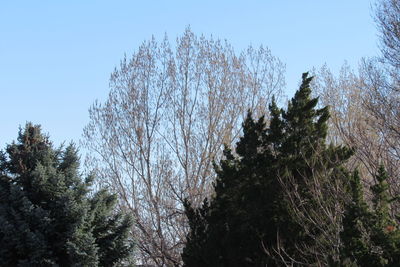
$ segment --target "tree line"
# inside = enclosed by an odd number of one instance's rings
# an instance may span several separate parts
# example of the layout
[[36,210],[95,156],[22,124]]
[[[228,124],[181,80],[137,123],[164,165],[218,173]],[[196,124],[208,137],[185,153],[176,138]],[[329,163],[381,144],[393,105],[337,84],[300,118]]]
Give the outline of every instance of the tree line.
[[132,57],[123,59],[111,76],[109,97],[104,103],[97,102],[89,109],[90,123],[85,127],[82,145],[88,152],[85,162],[90,174],[86,176],[80,172],[78,152],[74,145],[55,148],[37,125],[28,123],[20,132],[17,141],[7,146],[0,158],[0,261],[9,266],[106,266],[144,264],[160,266],[396,266],[400,262],[399,207],[399,153],[400,127],[399,104],[400,0],[383,0],[375,5],[375,17],[380,34],[381,57],[361,60],[359,71],[355,71],[344,65],[337,77],[326,67],[303,74],[299,88],[285,109],[277,107],[283,102],[285,65],[267,49],[250,47],[238,54],[228,42],[194,35],[189,28],[172,46],[167,37],[160,43],[153,39],[143,43]]

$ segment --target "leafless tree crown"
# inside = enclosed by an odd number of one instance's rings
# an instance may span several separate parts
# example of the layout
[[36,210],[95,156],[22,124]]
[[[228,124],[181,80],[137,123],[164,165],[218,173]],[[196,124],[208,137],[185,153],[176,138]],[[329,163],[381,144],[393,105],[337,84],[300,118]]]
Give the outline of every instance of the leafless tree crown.
[[375,19],[380,36],[380,47],[382,54],[382,60],[395,68],[400,69],[400,53],[399,55],[400,47],[400,0],[383,0],[378,2],[375,7]]
[[185,241],[187,226],[182,204],[183,198],[189,198],[191,202],[199,204],[204,198],[210,195],[210,190],[215,174],[213,170],[212,161],[220,159],[222,144],[230,144],[235,141],[240,133],[242,122],[248,110],[252,111],[255,116],[265,114],[267,106],[273,95],[279,100],[284,86],[284,66],[267,48],[261,47],[257,49],[252,47],[238,54],[227,42],[194,35],[188,28],[172,47],[167,38],[158,43],[154,38],[143,43],[130,58],[125,57],[111,75],[109,97],[104,103],[95,102],[89,111],[91,120],[84,130],[84,145],[92,155],[88,160],[90,167],[96,169],[103,185],[109,186],[120,195],[120,207],[132,213],[137,221],[132,233],[137,240],[139,261],[145,264],[155,264],[159,266],[177,266],[181,264],[180,253]]

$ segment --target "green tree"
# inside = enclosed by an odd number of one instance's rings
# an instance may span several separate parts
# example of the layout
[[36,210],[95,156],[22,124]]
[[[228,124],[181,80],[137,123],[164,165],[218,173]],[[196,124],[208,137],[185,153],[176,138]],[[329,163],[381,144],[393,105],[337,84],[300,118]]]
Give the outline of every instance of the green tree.
[[48,138],[41,133],[40,127],[28,123],[24,130],[20,130],[18,141],[8,145],[5,152],[0,153],[0,262],[7,266],[112,266],[122,262],[130,256],[132,244],[127,236],[132,223],[129,217],[114,211],[116,197],[103,190],[92,193],[91,186],[94,177],[90,176],[83,180],[79,172],[79,159],[75,148],[72,144],[64,149],[54,149]]
[[361,185],[359,173],[356,170],[350,178],[350,189],[351,201],[346,205],[343,223],[343,230],[341,233],[341,237],[343,242],[342,253],[342,262],[355,262],[354,258],[361,264],[369,263],[371,259],[368,256],[370,248],[369,247],[369,242],[367,234],[368,225],[368,221],[371,215],[367,205],[364,199],[362,185]]
[[358,172],[354,174],[351,181],[351,202],[347,205],[343,222],[343,230],[342,234],[343,244],[342,252],[343,262],[351,262],[356,266],[398,266],[400,258],[400,235],[399,226],[397,222],[390,217],[390,203],[397,199],[392,199],[389,195],[387,182],[388,176],[383,166],[380,166],[375,177],[377,182],[370,188],[373,194],[372,201],[372,207],[369,207],[364,200],[362,187]]
[[[268,128],[263,117],[254,122],[250,112],[243,125],[243,136],[237,144],[234,153],[227,147],[224,152],[224,158],[216,168],[218,177],[214,185],[215,193],[210,201],[206,200],[200,208],[194,208],[186,202],[186,212],[191,230],[188,236],[187,243],[182,255],[185,266],[259,266],[279,264],[273,254],[277,251],[278,243],[284,246],[286,255],[296,258],[299,253],[296,245],[301,242],[312,246],[312,239],[307,236],[299,222],[293,219],[293,214],[289,202],[285,200],[286,193],[281,182],[289,177],[293,179],[299,192],[306,200],[312,193],[304,181],[312,178],[313,173],[319,169],[328,168],[338,168],[351,154],[351,150],[342,147],[326,146],[325,141],[327,130],[326,122],[330,116],[327,108],[315,109],[318,99],[311,97],[310,78],[305,72],[300,88],[288,105],[287,110],[279,109],[273,100],[270,106],[270,124]],[[307,205],[312,206],[312,202],[308,201]],[[315,162],[311,167],[310,162]]]

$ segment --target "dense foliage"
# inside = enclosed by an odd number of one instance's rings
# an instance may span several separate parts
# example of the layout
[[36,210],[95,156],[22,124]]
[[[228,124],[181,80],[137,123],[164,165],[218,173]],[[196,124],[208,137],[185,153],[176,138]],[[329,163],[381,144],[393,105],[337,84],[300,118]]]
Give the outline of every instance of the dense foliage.
[[[345,147],[326,144],[328,108],[316,109],[318,99],[309,97],[311,93],[310,86],[311,79],[304,73],[302,85],[288,105],[287,110],[278,109],[274,101],[270,106],[270,123],[267,128],[264,116],[255,121],[250,113],[243,124],[243,136],[237,144],[234,152],[227,147],[224,152],[224,158],[216,168],[218,177],[214,185],[215,192],[210,200],[206,199],[200,207],[195,207],[187,200],[185,206],[190,228],[185,249],[182,255],[185,266],[319,266],[323,265],[338,266],[397,266],[400,261],[400,234],[398,217],[392,213],[391,205],[398,200],[389,195],[388,175],[382,165],[376,170],[375,183],[365,190],[358,171],[351,173],[343,166],[354,150]],[[337,210],[335,223],[329,226],[329,213],[333,210]],[[371,192],[372,196],[365,200],[366,192]],[[336,192],[328,187],[340,187]],[[299,198],[300,202],[292,201]],[[314,197],[319,194],[323,197]]]
[[2,266],[113,266],[127,260],[131,255],[132,243],[128,236],[132,222],[130,217],[114,211],[117,198],[104,190],[96,192],[91,191],[92,177],[90,176],[83,180],[79,172],[79,159],[75,148],[72,144],[64,149],[54,149],[48,138],[41,133],[40,127],[28,123],[24,129],[20,131],[17,142],[7,146],[5,152],[1,152],[0,159],[0,261]]
[[[305,256],[296,257],[298,244],[312,244],[312,240],[304,233],[303,226],[293,219],[291,208],[286,198],[286,193],[282,184],[290,178],[296,182],[296,190],[306,199],[310,199],[311,189],[307,187],[305,181],[314,177],[316,172],[328,169],[340,169],[342,164],[353,152],[345,147],[326,146],[325,141],[327,130],[326,122],[329,117],[328,108],[316,109],[318,99],[311,98],[310,79],[307,74],[303,74],[302,85],[288,105],[287,110],[278,109],[274,101],[270,106],[270,126],[266,126],[264,116],[254,121],[250,113],[243,125],[243,136],[236,146],[235,153],[228,148],[224,151],[225,158],[217,167],[218,177],[214,186],[215,194],[211,200],[205,200],[202,206],[196,209],[186,202],[186,211],[191,229],[183,256],[185,266],[266,266],[279,265],[284,264],[273,255],[278,246],[285,246],[285,253],[299,259]],[[312,208],[313,203],[309,201],[304,203]]]
[[351,200],[347,205],[343,222],[343,228],[342,237],[343,241],[342,256],[343,262],[351,266],[398,266],[400,259],[400,234],[398,222],[390,217],[390,203],[396,200],[389,197],[386,171],[382,165],[378,170],[376,176],[377,183],[370,188],[373,194],[372,199],[372,206],[369,208],[364,199],[360,178],[356,171],[351,180]]

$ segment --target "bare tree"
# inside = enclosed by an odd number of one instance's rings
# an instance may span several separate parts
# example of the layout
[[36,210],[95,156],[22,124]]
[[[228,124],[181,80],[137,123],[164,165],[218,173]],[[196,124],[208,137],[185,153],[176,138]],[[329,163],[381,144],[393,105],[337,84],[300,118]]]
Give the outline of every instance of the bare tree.
[[377,24],[378,31],[380,32],[380,48],[382,55],[380,59],[388,65],[392,67],[398,71],[400,67],[400,53],[399,55],[400,47],[400,0],[381,0],[376,3],[375,8],[375,20]]
[[[388,69],[379,59],[363,59],[360,64],[358,72],[353,71],[346,64],[342,68],[339,75],[335,77],[326,67],[321,68],[317,74],[315,87],[320,96],[322,105],[329,105],[331,109],[330,136],[331,141],[355,148],[355,157],[348,162],[350,168],[358,167],[366,184],[375,184],[374,175],[380,164],[385,165],[389,175],[390,193],[396,197],[400,192],[400,184],[398,180],[400,173],[400,97],[393,74],[393,68]],[[392,207],[397,209],[400,207]]]
[[375,6],[375,19],[380,36],[380,43],[381,57],[361,60],[358,72],[351,70],[345,63],[339,75],[335,77],[326,66],[320,69],[317,73],[316,88],[318,88],[317,94],[321,96],[321,105],[330,105],[332,117],[331,122],[332,127],[331,136],[335,141],[344,143],[357,149],[354,164],[362,166],[363,178],[368,174],[371,179],[380,163],[385,165],[391,178],[391,191],[394,195],[400,192],[400,186],[397,181],[400,173],[400,71],[400,0],[379,0]]
[[338,76],[334,76],[327,67],[321,68],[316,75],[317,79],[314,87],[321,100],[321,104],[330,106],[331,116],[329,137],[332,142],[339,144],[344,144],[355,149],[355,156],[349,161],[348,166],[352,169],[358,167],[365,183],[371,184],[375,182],[373,177],[380,164],[385,164],[390,177],[391,192],[394,196],[400,192],[398,180],[400,167],[400,150],[399,141],[400,117],[396,114],[399,110],[396,93],[392,90],[387,90],[383,85],[387,76],[382,73],[383,69],[379,67],[379,63],[375,60],[363,60],[357,73],[344,64]]
[[371,126],[372,121],[375,120],[369,112],[366,112],[365,100],[366,94],[363,83],[362,77],[354,72],[347,64],[344,64],[340,71],[338,76],[334,76],[330,70],[325,66],[320,69],[316,74],[315,85],[314,83],[315,92],[320,98],[321,105],[330,107],[331,118],[329,122],[329,140],[336,144],[343,144],[355,149],[355,157],[349,161],[349,167],[351,168],[363,166],[361,172],[366,176],[372,177],[375,172],[375,166],[379,158],[382,151],[381,145],[379,141],[379,133],[377,129]]
[[223,144],[231,144],[237,139],[246,111],[251,110],[256,117],[264,114],[272,95],[280,99],[284,85],[284,65],[265,48],[261,47],[257,49],[250,47],[239,54],[225,41],[196,37],[188,28],[172,48],[166,37],[160,44],[153,39],[143,43],[130,59],[125,57],[111,76],[109,97],[105,103],[95,102],[89,111],[90,121],[84,130],[84,145],[90,153],[88,160],[90,167],[96,170],[101,178],[101,183],[110,187],[119,194],[121,208],[132,212],[136,220],[136,225],[132,232],[138,243],[138,260],[144,264],[155,264],[159,266],[179,266],[181,262],[180,254],[185,241],[187,230],[187,223],[183,211],[183,200],[188,197],[192,203],[198,203],[211,194],[211,185],[215,176],[212,165],[213,161],[219,159]]
[[[324,106],[329,105],[331,109],[330,132],[330,140],[338,144],[344,144],[355,148],[355,156],[349,162],[349,168],[359,168],[365,183],[370,184],[375,183],[374,176],[380,164],[385,165],[389,175],[389,190],[393,197],[398,196],[400,189],[399,177],[400,173],[400,47],[400,0],[379,0],[375,6],[375,18],[380,36],[380,43],[381,57],[361,60],[358,71],[351,70],[345,63],[338,76],[333,75],[325,65],[316,74],[314,88],[317,88],[316,94],[323,100],[319,103]],[[398,213],[400,207],[392,204],[393,215]],[[297,214],[308,214],[304,211]],[[297,196],[292,194],[288,197]]]

